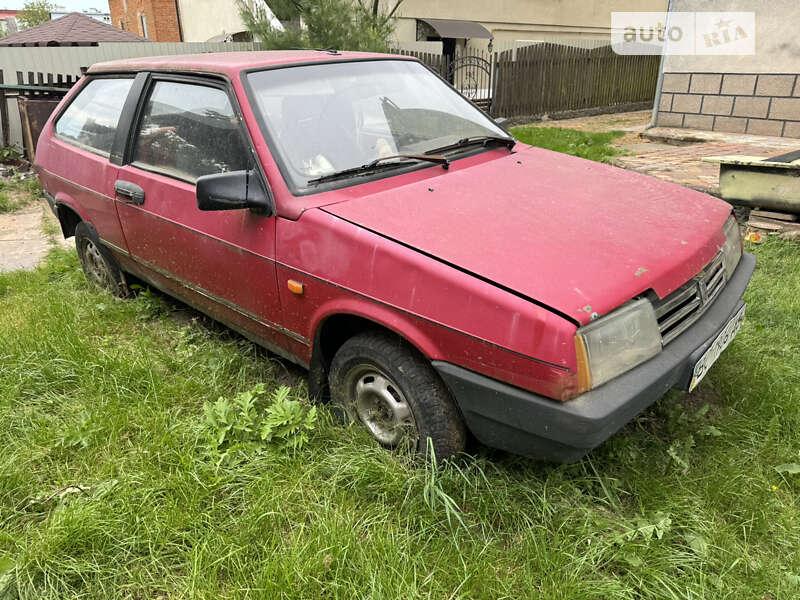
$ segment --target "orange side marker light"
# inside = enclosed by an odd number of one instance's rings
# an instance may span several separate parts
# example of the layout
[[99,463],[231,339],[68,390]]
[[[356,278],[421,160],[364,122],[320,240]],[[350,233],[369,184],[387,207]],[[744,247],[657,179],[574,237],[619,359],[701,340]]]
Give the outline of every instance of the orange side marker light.
[[290,292],[297,295],[304,295],[304,285],[298,281],[292,280],[288,280],[287,284]]
[[590,390],[592,387],[591,374],[588,361],[588,356],[584,340],[580,335],[575,335],[575,346],[577,358],[578,384],[578,393],[580,394]]

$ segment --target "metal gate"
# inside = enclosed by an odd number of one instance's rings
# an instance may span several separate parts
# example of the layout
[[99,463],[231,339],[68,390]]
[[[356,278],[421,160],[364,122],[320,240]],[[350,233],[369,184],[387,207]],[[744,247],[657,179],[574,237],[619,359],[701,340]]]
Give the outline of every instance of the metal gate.
[[474,103],[488,112],[491,108],[493,87],[493,77],[494,73],[493,62],[489,60],[493,55],[487,54],[487,58],[476,54],[472,54],[455,58],[448,64],[447,78],[455,88]]

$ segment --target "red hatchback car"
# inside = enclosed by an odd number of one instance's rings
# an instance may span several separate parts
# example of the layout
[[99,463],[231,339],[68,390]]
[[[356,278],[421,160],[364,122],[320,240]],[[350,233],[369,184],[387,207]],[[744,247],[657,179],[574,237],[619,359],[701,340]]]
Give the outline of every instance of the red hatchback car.
[[586,454],[671,388],[693,389],[737,332],[745,313],[741,298],[754,269],[755,258],[742,252],[740,232],[728,204],[712,197],[628,171],[516,143],[506,131],[414,58],[342,52],[297,51],[233,53],[143,58],[94,65],[51,116],[38,142],[35,165],[66,237],[73,236],[88,280],[125,296],[130,274],[203,311],[277,354],[308,368],[311,395],[329,399],[352,421],[363,424],[382,446],[426,449],[429,438],[440,458],[462,450],[469,430],[483,444],[538,458],[569,462]]

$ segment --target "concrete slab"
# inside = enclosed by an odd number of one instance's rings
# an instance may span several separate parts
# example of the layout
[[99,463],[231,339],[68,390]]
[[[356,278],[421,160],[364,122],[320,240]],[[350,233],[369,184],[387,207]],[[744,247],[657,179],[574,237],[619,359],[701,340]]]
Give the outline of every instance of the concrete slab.
[[711,162],[704,162],[704,158],[724,155],[761,156],[775,156],[800,147],[797,139],[702,131],[659,127],[645,131],[640,135],[644,142],[641,146],[659,145],[658,151],[648,152],[632,150],[632,155],[615,157],[612,161],[616,166],[629,169],[693,188],[708,193],[719,196],[719,165]]
[[55,244],[62,247],[75,247],[71,240],[64,240],[60,234],[49,237],[43,230],[43,219],[47,219],[58,226],[56,221],[45,201],[40,201],[12,213],[0,214],[0,272],[16,270],[32,270]]
[[616,147],[618,148],[634,154],[641,154],[653,152],[657,152],[670,151],[674,149],[674,145],[652,142],[643,142],[641,143],[620,145]]
[[[679,144],[706,143],[713,143],[743,145],[753,148],[764,148],[795,149],[800,148],[800,140],[793,138],[744,134],[738,134],[679,128],[655,127],[642,132],[642,137],[650,141]],[[754,152],[756,156],[762,152]]]

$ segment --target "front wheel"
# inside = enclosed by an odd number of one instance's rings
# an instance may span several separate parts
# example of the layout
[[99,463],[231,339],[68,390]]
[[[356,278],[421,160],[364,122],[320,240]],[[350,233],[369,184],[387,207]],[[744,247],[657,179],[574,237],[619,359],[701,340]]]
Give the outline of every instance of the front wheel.
[[424,454],[428,451],[429,438],[437,458],[446,458],[463,451],[466,439],[466,430],[463,420],[446,387],[424,357],[397,336],[381,332],[366,332],[355,336],[343,344],[334,357],[329,376],[332,403],[345,414],[348,420],[362,425],[378,443],[387,448]]

